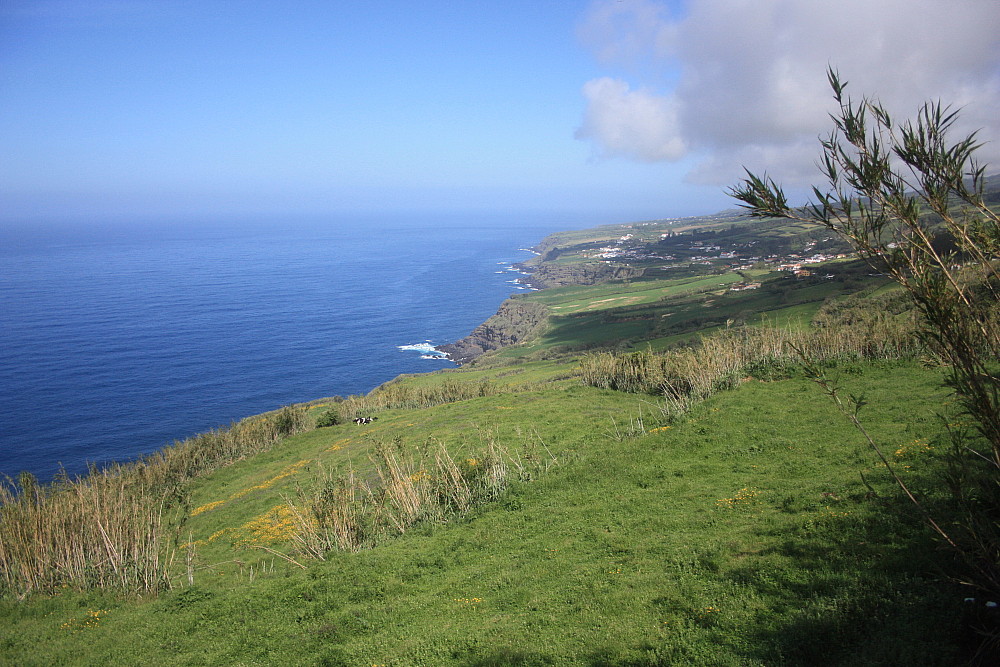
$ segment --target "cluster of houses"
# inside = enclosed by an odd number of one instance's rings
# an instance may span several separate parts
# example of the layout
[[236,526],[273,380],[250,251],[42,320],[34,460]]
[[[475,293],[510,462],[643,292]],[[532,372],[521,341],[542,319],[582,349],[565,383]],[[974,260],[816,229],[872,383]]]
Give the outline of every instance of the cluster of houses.
[[[812,276],[812,271],[803,266],[848,257],[844,254],[809,253],[817,246],[817,241],[810,241],[806,243],[801,254],[795,253],[784,256],[772,255],[764,257],[758,256],[748,256],[755,241],[725,250],[720,245],[698,240],[692,240],[687,249],[692,255],[678,259],[675,255],[658,252],[654,245],[630,243],[635,238],[633,234],[628,233],[615,240],[613,244],[598,248],[590,257],[608,262],[612,260],[624,260],[678,262],[689,265],[722,265],[732,270],[749,270],[756,265],[765,264],[782,271],[787,271],[801,278]],[[756,289],[754,283],[734,286],[733,290]],[[678,236],[673,232],[667,232],[660,235],[661,240]],[[662,267],[667,270],[675,264]]]

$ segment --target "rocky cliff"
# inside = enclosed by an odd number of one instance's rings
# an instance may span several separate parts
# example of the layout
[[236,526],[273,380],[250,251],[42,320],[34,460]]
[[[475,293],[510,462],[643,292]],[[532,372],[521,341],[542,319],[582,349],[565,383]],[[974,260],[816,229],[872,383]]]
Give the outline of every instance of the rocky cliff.
[[526,267],[530,272],[530,277],[527,281],[533,286],[541,289],[571,285],[593,285],[614,280],[625,280],[637,278],[643,274],[643,269],[629,266],[600,263],[553,264],[542,262],[533,267]]
[[496,313],[464,338],[456,342],[438,347],[440,351],[444,352],[454,361],[460,364],[464,364],[487,352],[522,342],[537,334],[544,325],[547,317],[548,310],[544,305],[513,297],[503,302]]

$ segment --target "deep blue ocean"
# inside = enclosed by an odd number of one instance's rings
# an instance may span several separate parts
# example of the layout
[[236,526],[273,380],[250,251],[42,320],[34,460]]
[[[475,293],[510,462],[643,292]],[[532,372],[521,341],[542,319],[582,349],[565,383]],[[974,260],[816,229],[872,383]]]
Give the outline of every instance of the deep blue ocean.
[[493,313],[504,298],[519,290],[509,264],[532,256],[524,250],[560,227],[540,221],[451,217],[418,219],[401,216],[393,219],[343,219],[215,224],[114,224],[7,226],[0,232],[0,474],[13,476],[25,469],[47,482],[62,464],[71,475],[84,473],[88,464],[128,460],[194,434],[284,405],[329,396],[363,393],[400,374],[452,367],[451,362],[422,358],[420,350],[399,348],[429,342],[440,345],[461,338]]

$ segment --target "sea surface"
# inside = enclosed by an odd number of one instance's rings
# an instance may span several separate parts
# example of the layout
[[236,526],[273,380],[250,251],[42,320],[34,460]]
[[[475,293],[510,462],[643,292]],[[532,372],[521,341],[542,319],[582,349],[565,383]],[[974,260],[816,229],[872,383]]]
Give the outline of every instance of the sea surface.
[[128,460],[185,437],[287,404],[336,395],[362,394],[398,375],[454,367],[450,361],[426,358],[431,346],[458,340],[495,312],[504,298],[523,289],[510,264],[532,256],[526,249],[559,228],[542,220],[399,216],[392,218],[207,223],[12,225],[0,229],[0,475],[14,476],[24,469],[46,482],[63,466],[70,475],[83,474],[89,465]]

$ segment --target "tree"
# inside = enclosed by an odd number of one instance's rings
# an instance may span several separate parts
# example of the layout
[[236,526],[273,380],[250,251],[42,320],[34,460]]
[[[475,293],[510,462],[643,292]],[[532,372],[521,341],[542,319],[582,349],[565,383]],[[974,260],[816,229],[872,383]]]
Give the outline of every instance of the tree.
[[843,236],[864,259],[881,267],[910,294],[922,320],[920,340],[947,365],[950,385],[973,430],[952,429],[954,457],[950,474],[944,479],[965,516],[958,528],[937,531],[962,553],[976,586],[1000,596],[1000,373],[1000,311],[998,307],[1000,238],[1000,218],[984,199],[985,168],[973,158],[980,145],[976,132],[948,142],[958,114],[939,102],[926,103],[914,119],[897,124],[879,101],[866,97],[856,102],[845,95],[847,83],[831,68],[827,76],[840,112],[831,116],[835,128],[821,141],[820,169],[827,185],[811,189],[816,200],[800,208],[792,208],[780,186],[770,177],[747,171],[747,178],[729,192],[757,217],[778,217],[821,224]]

